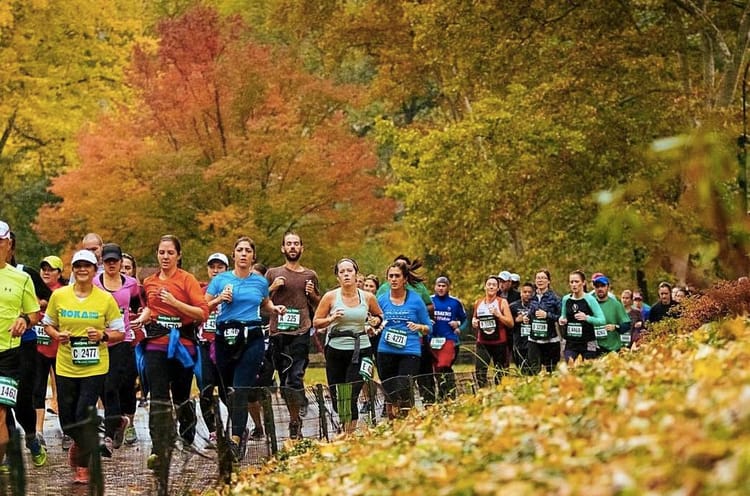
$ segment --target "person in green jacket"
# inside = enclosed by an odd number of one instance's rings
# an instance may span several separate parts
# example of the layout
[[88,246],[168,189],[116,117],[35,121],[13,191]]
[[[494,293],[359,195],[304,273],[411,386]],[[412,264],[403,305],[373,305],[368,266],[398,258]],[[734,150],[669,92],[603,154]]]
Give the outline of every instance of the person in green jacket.
[[616,352],[623,346],[628,346],[630,341],[630,336],[631,320],[622,303],[611,296],[609,279],[605,275],[601,275],[593,281],[595,297],[605,317],[606,324],[603,326],[595,326],[595,334],[599,350],[599,354],[605,354],[609,352]]

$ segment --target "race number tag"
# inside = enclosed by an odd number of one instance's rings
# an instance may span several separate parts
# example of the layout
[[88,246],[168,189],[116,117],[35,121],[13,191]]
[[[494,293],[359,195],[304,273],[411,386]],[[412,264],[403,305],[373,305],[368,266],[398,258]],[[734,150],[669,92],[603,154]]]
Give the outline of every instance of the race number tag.
[[620,335],[621,344],[622,343],[628,346],[631,342],[631,336],[630,332],[627,332]]
[[595,326],[594,329],[595,336],[597,339],[602,338],[606,338],[607,334],[606,327],[604,326]]
[[390,345],[396,348],[400,349],[405,347],[407,343],[407,332],[402,330],[394,329],[388,329],[384,335],[385,342]]
[[524,324],[522,323],[520,327],[520,333],[521,337],[529,337],[531,334],[532,325],[530,324]]
[[497,322],[494,316],[490,315],[483,315],[478,317],[479,323],[479,327],[482,332],[489,335],[494,334],[497,330]]
[[546,338],[548,335],[548,325],[547,321],[543,320],[532,320],[531,327],[531,337],[536,338]]
[[374,365],[373,360],[369,357],[362,357],[361,364],[359,373],[364,379],[369,380],[373,379]]
[[443,348],[443,347],[446,342],[447,338],[443,337],[433,337],[430,342],[430,347],[433,349],[439,350]]
[[[156,319],[156,323],[168,329],[173,329],[181,327],[181,322],[180,318],[175,316],[171,316],[159,315]],[[145,325],[144,327],[145,337],[153,337],[148,335]]]
[[291,308],[287,308],[284,314],[278,316],[277,331],[295,331],[299,329],[301,320],[300,311],[299,309]]
[[51,337],[46,333],[43,325],[35,325],[33,328],[36,334],[36,341],[38,345],[47,345],[51,344]]
[[88,366],[92,365],[96,365],[100,363],[99,345],[92,343],[87,340],[82,340],[80,341],[71,342],[72,357],[74,365]]
[[0,379],[0,404],[12,407],[16,406],[17,392],[17,387],[18,383],[15,379],[8,377],[2,376]]
[[203,325],[203,333],[215,333],[217,328],[216,324],[217,312],[211,312],[208,318]]
[[234,345],[241,330],[242,329],[236,328],[226,328],[222,330],[225,342],[229,345]]
[[581,323],[576,322],[574,323],[567,323],[567,336],[574,338],[582,338],[583,334],[583,327]]

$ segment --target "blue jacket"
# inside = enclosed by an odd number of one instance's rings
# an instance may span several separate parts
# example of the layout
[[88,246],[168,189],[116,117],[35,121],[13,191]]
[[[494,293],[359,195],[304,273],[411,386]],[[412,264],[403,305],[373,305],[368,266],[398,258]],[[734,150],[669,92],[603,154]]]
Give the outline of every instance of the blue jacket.
[[[425,304],[416,292],[407,289],[404,305],[394,305],[390,299],[390,290],[378,298],[379,304],[384,313],[385,326],[382,331],[378,347],[378,353],[386,353],[421,356],[421,337],[420,333],[407,329],[407,323],[412,322],[428,326],[432,332],[432,324]],[[388,342],[389,332],[395,335],[406,336],[404,346],[394,346]]]

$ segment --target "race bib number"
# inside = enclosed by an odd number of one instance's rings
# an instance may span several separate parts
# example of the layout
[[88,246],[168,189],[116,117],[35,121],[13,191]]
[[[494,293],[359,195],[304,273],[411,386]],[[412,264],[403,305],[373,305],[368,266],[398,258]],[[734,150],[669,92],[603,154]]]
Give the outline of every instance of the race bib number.
[[208,318],[203,325],[203,333],[215,333],[217,328],[216,322],[217,314],[216,312],[211,312]]
[[222,331],[225,342],[229,345],[234,345],[239,335],[241,329],[237,328],[226,328]]
[[522,323],[520,327],[520,333],[521,337],[529,337],[531,334],[532,325],[530,324],[524,324]]
[[621,344],[622,343],[628,346],[631,342],[631,336],[630,332],[627,332],[620,335]]
[[531,324],[531,337],[538,338],[546,338],[548,335],[548,325],[547,321],[539,320],[533,320]]
[[373,377],[374,368],[374,364],[373,360],[369,357],[365,357],[361,359],[361,364],[359,373],[363,378],[370,381]]
[[480,330],[485,334],[490,335],[494,334],[497,330],[497,322],[493,315],[484,315],[482,316],[478,316]]
[[299,329],[301,320],[300,311],[299,309],[291,308],[287,308],[286,312],[282,315],[278,316],[277,330],[282,331],[294,331]]
[[606,327],[604,326],[595,326],[594,329],[595,336],[597,339],[602,338],[606,338],[607,334]]
[[433,337],[430,342],[430,348],[438,350],[442,349],[447,340],[447,338],[443,337]]
[[406,346],[407,342],[407,335],[406,331],[394,329],[390,329],[385,332],[384,337],[386,343],[396,348],[402,349]]
[[16,380],[12,378],[3,376],[0,379],[0,404],[12,407],[16,406],[17,392],[17,388],[18,384]]
[[74,365],[87,366],[99,364],[100,360],[99,345],[93,344],[86,340],[82,340],[71,343],[72,358]]
[[169,316],[159,315],[156,320],[156,323],[168,329],[172,329],[181,327],[181,321],[179,317],[173,316]]
[[36,340],[37,344],[42,345],[47,345],[51,344],[51,337],[46,333],[43,325],[35,325],[33,328],[36,334]]
[[583,327],[581,323],[576,322],[574,323],[567,323],[567,336],[574,338],[582,338],[583,334]]

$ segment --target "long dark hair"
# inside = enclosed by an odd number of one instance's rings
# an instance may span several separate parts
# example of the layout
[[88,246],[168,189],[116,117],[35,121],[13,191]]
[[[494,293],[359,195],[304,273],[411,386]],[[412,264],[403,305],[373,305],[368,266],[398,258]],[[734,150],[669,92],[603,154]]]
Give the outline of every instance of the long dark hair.
[[393,264],[388,268],[397,267],[396,263],[399,262],[403,263],[405,270],[404,274],[408,284],[414,285],[421,282],[424,282],[424,277],[420,276],[416,271],[423,266],[422,262],[418,259],[410,260],[407,256],[400,254],[395,258]]

